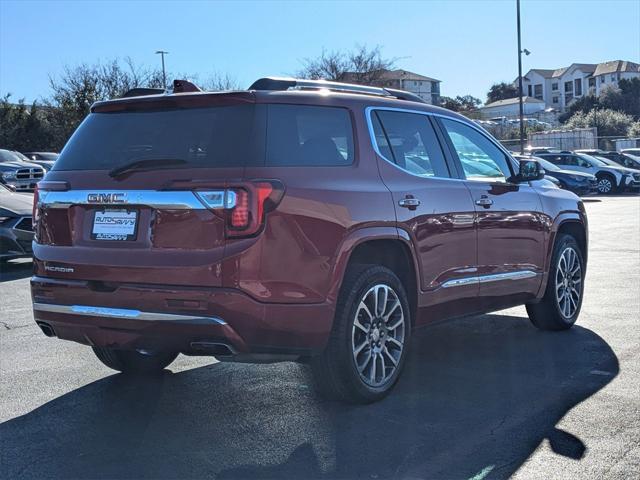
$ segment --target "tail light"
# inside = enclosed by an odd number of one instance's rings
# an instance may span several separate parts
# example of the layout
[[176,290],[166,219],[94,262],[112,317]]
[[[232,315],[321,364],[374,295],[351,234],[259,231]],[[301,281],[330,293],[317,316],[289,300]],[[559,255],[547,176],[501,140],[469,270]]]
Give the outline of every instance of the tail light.
[[39,198],[39,188],[37,183],[34,190],[33,200],[32,213],[32,221],[33,229],[35,232],[36,228],[36,225],[38,220],[39,210],[38,206]]
[[266,214],[276,208],[284,195],[284,185],[278,180],[256,180],[249,182],[244,182],[222,190],[212,191],[196,191],[195,193],[206,206],[212,210],[223,212],[226,228],[226,236],[235,238],[252,236],[260,232],[264,226]]

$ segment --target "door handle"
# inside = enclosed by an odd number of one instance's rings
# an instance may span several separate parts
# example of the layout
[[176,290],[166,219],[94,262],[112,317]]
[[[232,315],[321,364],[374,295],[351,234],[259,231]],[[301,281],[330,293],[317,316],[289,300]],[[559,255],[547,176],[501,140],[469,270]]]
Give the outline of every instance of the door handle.
[[492,200],[485,195],[482,195],[481,198],[475,201],[475,204],[479,206],[484,206],[482,207],[488,208],[493,204],[493,200]]
[[399,200],[398,204],[402,207],[407,208],[410,210],[414,210],[421,204],[420,200],[411,196],[407,196],[406,198]]

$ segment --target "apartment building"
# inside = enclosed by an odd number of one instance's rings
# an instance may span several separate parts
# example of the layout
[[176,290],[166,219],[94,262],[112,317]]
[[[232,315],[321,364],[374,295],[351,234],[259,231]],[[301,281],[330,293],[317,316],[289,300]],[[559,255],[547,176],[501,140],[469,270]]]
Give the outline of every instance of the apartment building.
[[[367,83],[374,86],[392,88],[407,91],[419,96],[429,104],[438,105],[440,97],[440,80],[405,70],[399,69],[395,70],[381,70],[375,81],[368,81]],[[354,83],[358,83],[359,74],[349,72],[345,74],[343,81]]]
[[524,95],[544,101],[547,107],[556,109],[563,112],[574,99],[590,94],[600,95],[603,89],[609,86],[617,86],[621,79],[640,78],[640,64],[628,61],[616,60],[597,64],[575,63],[567,67],[558,69],[531,69],[523,78],[523,91]]

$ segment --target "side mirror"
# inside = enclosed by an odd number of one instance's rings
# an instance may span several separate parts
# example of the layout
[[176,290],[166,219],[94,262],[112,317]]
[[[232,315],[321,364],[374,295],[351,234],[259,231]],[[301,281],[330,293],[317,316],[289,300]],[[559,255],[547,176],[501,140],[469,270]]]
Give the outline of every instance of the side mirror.
[[534,160],[520,159],[518,161],[519,167],[519,171],[513,180],[517,183],[526,182],[537,180],[544,178],[545,172],[538,162]]

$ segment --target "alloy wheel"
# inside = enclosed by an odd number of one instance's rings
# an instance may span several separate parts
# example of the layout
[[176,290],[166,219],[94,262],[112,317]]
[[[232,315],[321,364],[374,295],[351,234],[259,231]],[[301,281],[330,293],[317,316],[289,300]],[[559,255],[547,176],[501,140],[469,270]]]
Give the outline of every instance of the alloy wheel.
[[403,353],[406,328],[403,307],[397,294],[389,285],[379,284],[369,289],[360,300],[353,323],[351,343],[353,357],[359,376],[364,383],[372,387],[379,387],[385,384],[393,375],[397,369]]
[[580,260],[576,251],[571,247],[566,247],[559,258],[556,270],[555,283],[557,304],[560,312],[564,318],[569,319],[575,314],[579,306],[581,291],[582,273]]
[[610,179],[606,177],[601,177],[603,178],[598,179],[597,188],[600,193],[610,193],[612,189],[612,183]]

